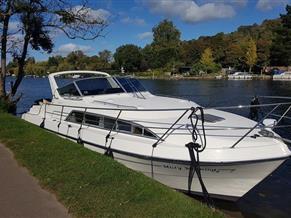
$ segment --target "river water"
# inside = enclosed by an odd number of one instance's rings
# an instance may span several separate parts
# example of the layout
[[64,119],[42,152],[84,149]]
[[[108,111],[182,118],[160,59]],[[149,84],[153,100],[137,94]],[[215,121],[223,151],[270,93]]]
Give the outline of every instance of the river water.
[[[203,106],[230,106],[244,104],[249,104],[253,95],[266,96],[282,96],[291,97],[291,82],[285,81],[258,80],[250,81],[205,80],[140,80],[148,90],[154,94],[177,96],[191,100]],[[277,170],[238,201],[234,203],[216,200],[214,205],[230,216],[237,217],[290,217],[291,211],[291,160],[289,159]],[[43,98],[51,98],[51,94],[49,84],[47,78],[25,78],[19,89],[19,93],[23,92],[23,96],[18,105],[18,114],[29,109],[35,100]],[[283,100],[264,98],[260,98],[261,103],[282,102]],[[291,138],[291,128],[280,131],[284,137]],[[248,117],[248,109],[245,110],[232,110],[231,112],[237,113]],[[289,124],[288,121],[283,120],[284,124]],[[7,86],[12,79],[8,78]]]

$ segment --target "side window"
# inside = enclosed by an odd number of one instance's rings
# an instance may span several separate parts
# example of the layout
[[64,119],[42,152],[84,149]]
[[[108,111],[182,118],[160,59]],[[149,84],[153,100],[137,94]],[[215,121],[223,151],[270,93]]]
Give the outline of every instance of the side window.
[[144,130],[144,136],[155,138],[157,137],[152,133],[149,131],[145,129]]
[[83,117],[83,112],[80,112],[74,111],[70,113],[66,119],[66,121],[77,123],[82,123]]
[[[84,123],[88,125],[97,126],[98,126],[105,129],[111,130],[111,129],[125,132],[137,135],[142,136],[153,138],[157,138],[156,137],[153,133],[139,125],[134,125],[129,122],[119,120],[114,128],[115,122],[116,120],[112,118],[100,116],[100,115],[89,114],[85,114],[85,118]],[[68,116],[65,121],[81,124],[83,120],[83,118],[84,112],[78,111],[72,111]]]
[[118,121],[118,125],[117,126],[118,130],[129,132],[131,132],[131,124],[123,121]]
[[89,125],[93,125],[98,126],[100,125],[100,117],[96,116],[97,115],[86,114],[85,117],[85,123]]
[[63,87],[58,89],[59,94],[63,96],[80,96],[80,95],[76,88],[74,84],[71,84],[67,85]]
[[112,129],[115,123],[115,120],[110,118],[104,117],[104,128],[107,129]]
[[137,126],[133,126],[132,128],[132,132],[133,134],[142,135],[142,131],[143,132],[141,127]]

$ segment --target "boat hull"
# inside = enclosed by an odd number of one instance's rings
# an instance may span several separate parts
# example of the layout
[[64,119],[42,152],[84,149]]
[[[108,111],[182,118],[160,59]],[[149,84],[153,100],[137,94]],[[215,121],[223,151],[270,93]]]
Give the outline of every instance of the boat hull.
[[[205,185],[210,195],[216,197],[232,200],[236,200],[244,195],[282,164],[288,157],[260,160],[252,161],[222,162],[201,162],[201,174]],[[191,161],[181,160],[165,159],[152,155],[142,155],[120,149],[118,150],[114,144],[111,149],[114,159],[123,164],[129,168],[142,173],[166,185],[175,189],[188,192],[188,178]],[[81,138],[78,133],[79,126],[72,124],[65,124],[58,125],[59,118],[56,118],[56,121],[45,121],[40,115],[31,115],[27,114],[23,116],[24,119],[37,125],[43,124],[46,129],[66,138],[76,141]],[[101,130],[91,132],[86,128],[81,133],[82,142],[86,148],[104,154],[107,149],[105,145],[101,145],[108,131],[103,131],[103,136]],[[190,192],[198,194],[202,193],[200,184],[196,175],[194,175]],[[122,145],[120,143],[119,148],[123,148],[127,146],[126,144]],[[146,147],[145,143],[138,147]],[[136,146],[138,146],[139,141],[136,141]],[[95,137],[97,133],[99,137]],[[126,139],[123,143],[127,143]]]
[[251,76],[239,75],[235,76],[229,75],[228,78],[230,80],[251,80],[254,78]]
[[[207,190],[212,197],[234,201],[243,196],[283,163],[286,159],[276,159],[270,160],[248,162],[218,163],[201,163],[201,174]],[[170,187],[184,192],[188,192],[188,179],[190,164],[189,162],[178,161],[159,159],[158,158],[152,159],[149,157],[141,156],[112,150],[114,159],[129,168],[142,173]],[[191,186],[191,193],[200,195],[202,192],[200,184],[196,175],[195,174]],[[84,143],[85,148],[101,153],[105,153],[105,148],[91,144]]]

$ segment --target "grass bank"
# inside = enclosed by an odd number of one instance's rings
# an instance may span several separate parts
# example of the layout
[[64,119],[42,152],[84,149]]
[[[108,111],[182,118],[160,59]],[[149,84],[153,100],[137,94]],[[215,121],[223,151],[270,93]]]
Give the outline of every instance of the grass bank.
[[70,213],[76,217],[224,217],[221,213],[212,211],[199,202],[188,197],[146,177],[140,173],[135,172],[129,169],[107,157],[83,148],[82,146],[43,130],[20,119],[4,113],[0,113],[0,141],[9,147],[13,152],[18,162],[28,168],[33,176],[37,178],[42,186],[47,189],[56,194],[57,198],[68,208]]

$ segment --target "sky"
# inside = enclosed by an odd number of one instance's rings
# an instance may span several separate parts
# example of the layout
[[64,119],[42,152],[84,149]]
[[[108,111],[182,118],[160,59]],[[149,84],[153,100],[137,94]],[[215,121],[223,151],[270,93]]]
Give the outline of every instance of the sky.
[[[29,55],[34,57],[37,60],[46,60],[48,56],[57,55],[65,56],[69,53],[75,50],[81,50],[88,55],[96,55],[100,51],[107,49],[114,53],[115,49],[124,44],[134,44],[142,47],[152,42],[152,28],[164,19],[170,19],[181,32],[181,40],[186,40],[195,39],[201,36],[210,36],[220,32],[228,33],[235,31],[240,25],[251,25],[255,23],[260,24],[263,20],[268,19],[278,18],[281,13],[285,13],[285,7],[287,3],[291,4],[291,0],[88,0],[88,6],[91,10],[92,16],[99,16],[105,19],[109,22],[109,26],[104,31],[105,36],[91,41],[78,39],[71,40],[61,33],[55,34],[54,39],[54,51],[49,55],[43,52],[35,51],[30,50]],[[81,4],[78,0],[72,2],[77,6]]]

